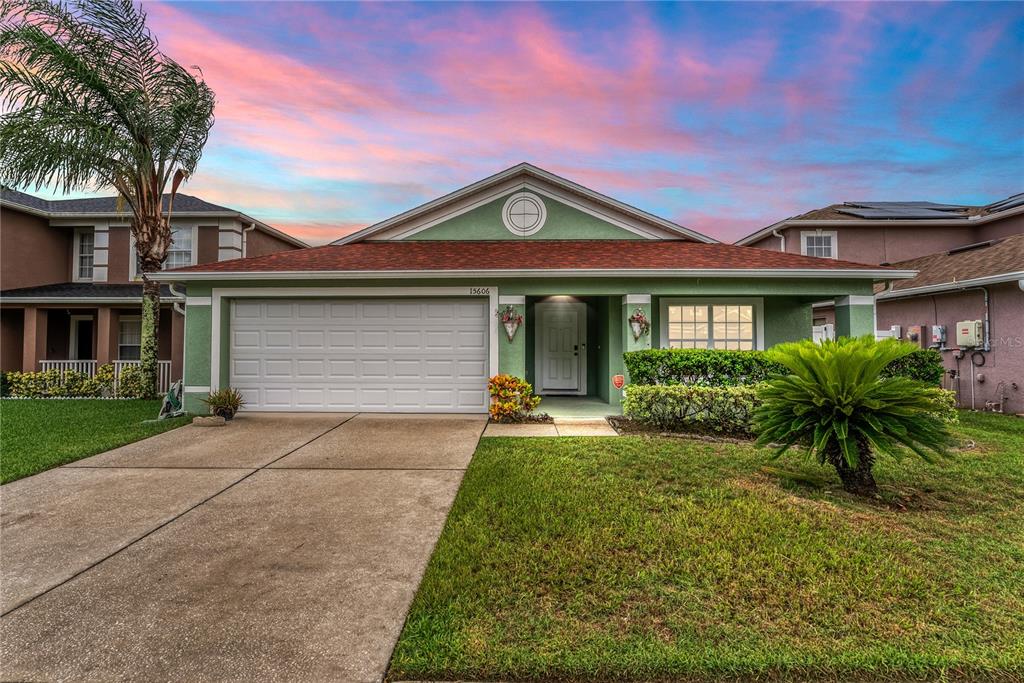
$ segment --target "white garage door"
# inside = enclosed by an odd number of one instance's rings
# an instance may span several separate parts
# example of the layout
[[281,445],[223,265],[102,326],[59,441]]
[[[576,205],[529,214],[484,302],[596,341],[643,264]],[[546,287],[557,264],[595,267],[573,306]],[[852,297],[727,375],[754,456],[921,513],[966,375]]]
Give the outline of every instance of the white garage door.
[[488,344],[488,303],[486,299],[406,299],[235,300],[231,313],[230,384],[244,393],[250,410],[294,410],[412,412],[483,412],[487,410]]

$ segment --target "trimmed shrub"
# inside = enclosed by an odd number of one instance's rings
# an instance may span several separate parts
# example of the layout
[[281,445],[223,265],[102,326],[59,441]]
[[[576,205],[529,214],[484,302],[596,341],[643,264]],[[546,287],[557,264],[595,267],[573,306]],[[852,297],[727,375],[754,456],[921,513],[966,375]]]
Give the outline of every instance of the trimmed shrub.
[[30,398],[65,397],[100,397],[111,392],[113,383],[113,367],[108,365],[99,368],[95,377],[73,370],[61,371],[54,369],[36,372],[10,372],[6,374],[9,395],[13,397]]
[[491,399],[489,410],[490,417],[496,422],[523,422],[541,402],[541,397],[534,395],[532,385],[521,378],[505,374],[490,377],[488,388]]
[[126,365],[121,368],[120,374],[117,380],[117,396],[121,398],[149,398],[148,386],[144,376],[140,365]]
[[[777,374],[787,374],[787,370],[764,351],[746,351],[707,349],[650,349],[624,353],[624,362],[632,384],[662,385],[734,386],[755,384],[765,381]],[[916,349],[907,355],[894,361],[882,371],[882,377],[903,377],[939,386],[944,372],[941,355],[935,349]]]
[[640,423],[661,430],[738,436],[751,437],[753,413],[760,405],[756,386],[644,385],[631,384],[627,387],[623,405],[623,415]]

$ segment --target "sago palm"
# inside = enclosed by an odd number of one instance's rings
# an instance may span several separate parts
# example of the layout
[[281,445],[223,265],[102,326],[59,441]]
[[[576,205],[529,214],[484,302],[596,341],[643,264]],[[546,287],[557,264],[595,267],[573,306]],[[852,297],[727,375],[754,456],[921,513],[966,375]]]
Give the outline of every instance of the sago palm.
[[846,491],[873,496],[878,490],[871,470],[878,455],[898,457],[906,449],[928,460],[932,454],[946,454],[952,440],[944,416],[950,409],[940,389],[903,377],[880,378],[881,371],[893,361],[914,351],[914,346],[891,339],[879,342],[867,337],[817,343],[809,340],[780,345],[769,351],[770,357],[789,370],[789,374],[775,376],[758,392],[764,404],[755,412],[755,431],[760,445],[777,444],[776,457],[795,445],[805,446],[822,463],[834,466]]
[[[145,24],[145,13],[129,0],[74,0],[70,3],[47,0],[3,0],[0,6],[0,89],[3,111],[0,115],[0,180],[13,186],[54,185],[66,192],[112,187],[129,214],[143,278],[142,370],[151,394],[156,390],[160,288],[147,274],[161,269],[171,243],[170,220],[174,196],[181,182],[195,170],[213,122],[214,95],[202,79],[163,54]],[[162,205],[165,192],[169,194],[165,212]]]

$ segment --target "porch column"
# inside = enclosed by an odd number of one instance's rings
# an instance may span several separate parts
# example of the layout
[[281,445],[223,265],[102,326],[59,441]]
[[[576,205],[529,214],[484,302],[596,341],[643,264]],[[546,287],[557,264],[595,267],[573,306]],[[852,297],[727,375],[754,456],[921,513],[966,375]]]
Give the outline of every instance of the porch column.
[[504,326],[500,320],[496,320],[496,332],[499,336],[498,349],[498,361],[499,373],[511,375],[525,379],[526,375],[526,325],[533,322],[526,320],[526,305],[525,296],[519,295],[507,295],[498,297],[499,309],[503,309],[507,306],[511,306],[519,315],[523,316],[523,322],[516,331],[513,339],[509,340]]
[[[198,414],[208,414],[208,407],[200,401],[207,396],[211,389],[213,374],[212,366],[213,318],[212,300],[207,291],[204,296],[193,295],[190,287],[190,292],[186,299],[186,315],[187,323],[184,327],[184,359],[186,363],[183,368],[183,397],[186,411]],[[227,333],[220,337],[220,346],[228,344]],[[227,329],[227,321],[222,321],[221,332]],[[218,364],[227,358],[218,355]],[[222,306],[222,311],[228,306]],[[222,349],[216,349],[219,354]]]
[[[623,296],[621,309],[622,353],[652,348],[652,338],[655,333],[653,325],[647,333],[635,338],[629,320],[638,310],[643,312],[649,323],[652,319],[652,307],[651,302],[652,298],[650,294],[629,294]],[[615,398],[615,403],[621,402],[623,391],[612,385],[612,394]],[[625,378],[625,383],[629,382],[628,370],[622,362],[622,373]]]
[[650,294],[629,294],[622,297],[623,345],[623,351],[627,352],[652,348],[652,337],[654,333],[653,328],[638,338],[634,338],[629,319],[637,310],[641,310],[649,322],[652,320],[652,311],[651,302],[652,298]]
[[102,306],[97,309],[96,328],[96,355],[97,365],[103,365],[108,364],[117,359],[118,329],[118,315],[110,306]]
[[34,372],[40,370],[38,361],[46,359],[47,328],[47,310],[31,306],[27,306],[24,311],[22,362],[22,371],[27,372]]
[[182,378],[183,366],[184,342],[184,325],[185,319],[184,315],[180,314],[172,307],[170,315],[171,328],[170,347],[171,372],[170,379],[172,383]]
[[875,298],[870,295],[851,295],[835,298],[835,331],[837,337],[857,337],[869,334],[873,336],[875,331]]

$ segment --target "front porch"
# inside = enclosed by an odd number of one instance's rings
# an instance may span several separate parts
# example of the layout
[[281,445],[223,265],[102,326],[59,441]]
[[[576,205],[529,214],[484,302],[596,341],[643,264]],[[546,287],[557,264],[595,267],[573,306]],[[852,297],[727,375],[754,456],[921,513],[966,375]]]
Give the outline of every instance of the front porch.
[[[114,366],[115,379],[127,367],[139,363],[141,339],[141,311],[137,308],[109,305],[91,305],[70,301],[66,303],[13,306],[5,305],[0,313],[3,335],[3,370],[31,372],[44,370],[75,371],[94,377],[98,367],[109,364]],[[182,352],[184,337],[184,317],[167,306],[161,312],[158,354],[161,359],[159,363],[158,388],[163,392],[182,375]]]
[[[599,295],[589,294],[504,294],[499,295],[499,308],[512,307],[524,320],[511,340],[499,324],[498,366],[501,373],[525,377],[544,400],[540,410],[557,417],[583,417],[621,414],[622,388],[629,380],[622,357],[625,352],[653,348],[702,348],[744,350],[765,349],[777,343],[812,337],[812,296],[697,295],[693,288],[676,293]],[[870,296],[847,297],[837,309],[846,335],[870,333],[873,306]],[[636,334],[629,319],[639,313],[649,322],[649,329]]]

